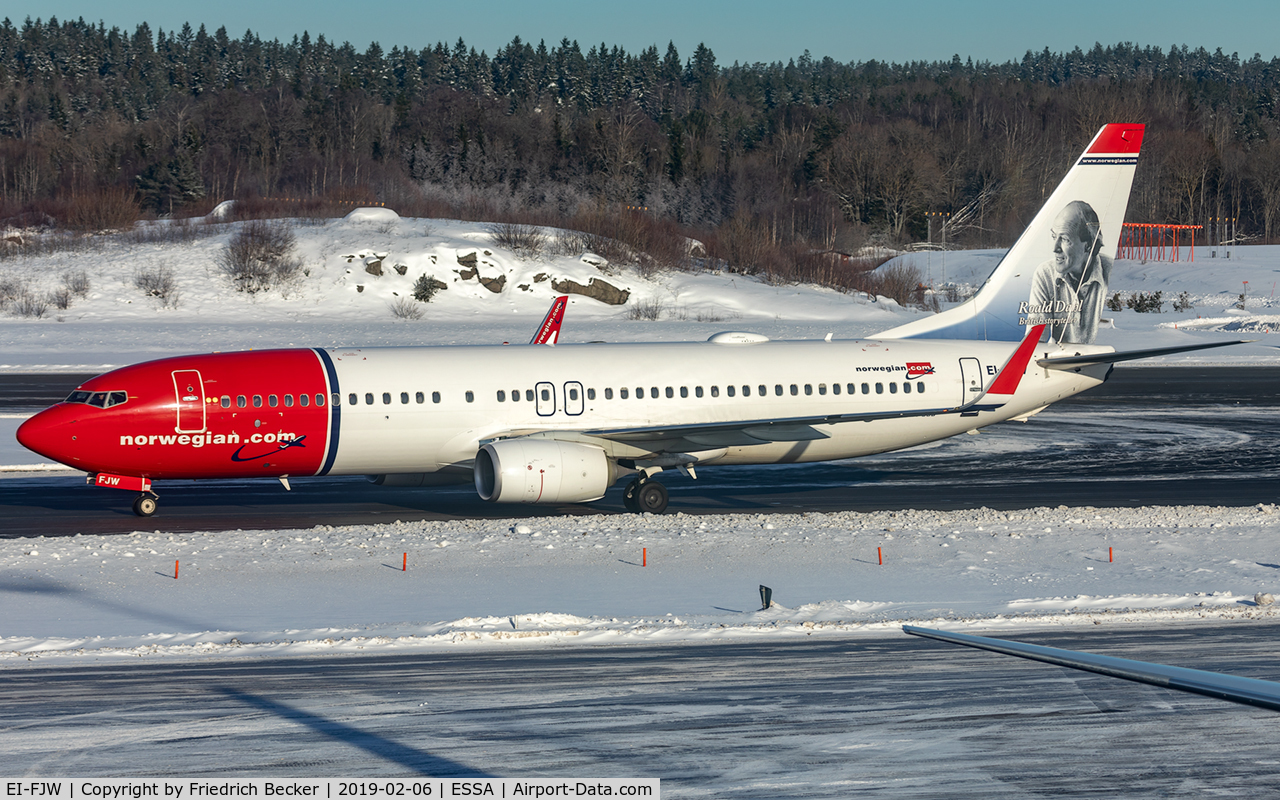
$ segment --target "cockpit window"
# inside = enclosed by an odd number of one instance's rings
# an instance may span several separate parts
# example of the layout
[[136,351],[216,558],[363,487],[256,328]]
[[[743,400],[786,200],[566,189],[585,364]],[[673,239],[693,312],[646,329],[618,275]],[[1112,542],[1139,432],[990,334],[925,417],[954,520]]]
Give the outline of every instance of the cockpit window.
[[81,390],[75,390],[66,398],[65,402],[85,404],[100,408],[107,408],[123,404],[129,399],[126,391],[109,391],[93,392]]

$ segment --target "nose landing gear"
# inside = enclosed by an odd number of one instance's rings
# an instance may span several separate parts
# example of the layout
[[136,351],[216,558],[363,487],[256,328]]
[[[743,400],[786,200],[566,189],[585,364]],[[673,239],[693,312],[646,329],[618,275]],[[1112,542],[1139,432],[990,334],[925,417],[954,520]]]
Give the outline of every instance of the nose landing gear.
[[150,517],[156,512],[158,504],[156,495],[148,493],[142,493],[134,501],[132,505],[132,509],[135,514],[140,517]]

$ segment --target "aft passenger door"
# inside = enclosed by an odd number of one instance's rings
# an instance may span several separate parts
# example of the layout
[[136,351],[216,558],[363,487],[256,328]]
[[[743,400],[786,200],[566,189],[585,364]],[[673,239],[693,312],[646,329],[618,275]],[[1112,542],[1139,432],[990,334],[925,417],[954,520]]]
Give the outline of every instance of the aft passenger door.
[[975,358],[961,358],[960,363],[962,376],[963,390],[961,405],[966,404],[980,397],[983,391],[983,378],[979,361]]
[[199,433],[204,431],[206,427],[205,413],[206,407],[200,373],[196,370],[180,370],[172,372],[176,398],[176,423],[175,430],[179,433]]

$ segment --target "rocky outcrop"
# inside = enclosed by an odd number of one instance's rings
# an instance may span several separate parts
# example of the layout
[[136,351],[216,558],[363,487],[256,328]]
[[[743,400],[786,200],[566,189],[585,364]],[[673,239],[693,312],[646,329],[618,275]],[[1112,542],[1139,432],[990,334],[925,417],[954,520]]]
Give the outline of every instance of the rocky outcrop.
[[503,291],[507,279],[505,275],[501,275],[495,278],[490,278],[480,277],[479,280],[484,287],[493,293],[497,294]]
[[596,278],[591,278],[588,285],[584,286],[572,280],[552,280],[552,287],[555,292],[562,294],[575,294],[584,295],[610,305],[621,305],[626,303],[630,294],[629,290],[620,289],[606,282]]

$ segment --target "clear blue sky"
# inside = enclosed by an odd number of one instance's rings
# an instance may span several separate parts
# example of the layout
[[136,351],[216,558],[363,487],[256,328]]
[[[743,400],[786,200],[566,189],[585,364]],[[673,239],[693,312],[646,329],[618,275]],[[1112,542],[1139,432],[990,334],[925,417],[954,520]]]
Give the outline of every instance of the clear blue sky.
[[25,18],[85,19],[131,30],[141,21],[169,30],[187,22],[213,31],[223,25],[236,38],[250,28],[264,38],[286,40],[305,30],[364,50],[370,42],[418,48],[459,39],[491,54],[517,35],[534,44],[544,38],[550,46],[564,37],[578,40],[584,50],[601,41],[635,51],[656,43],[662,51],[671,39],[686,60],[700,41],[710,46],[720,63],[786,60],[809,50],[815,57],[830,56],[842,62],[874,59],[896,61],[949,59],[952,54],[1001,62],[1047,46],[1054,51],[1127,41],[1168,47],[1175,43],[1239,53],[1244,59],[1257,52],[1268,58],[1280,55],[1280,3],[1275,0],[1238,0],[1222,5],[1184,0],[1153,2],[1078,0],[1051,5],[1021,0],[878,0],[779,0],[647,0],[640,2],[561,0],[383,0],[379,2],[332,3],[291,0],[225,0],[221,2],[120,0],[106,3],[77,0],[7,0],[0,13],[20,25]]

